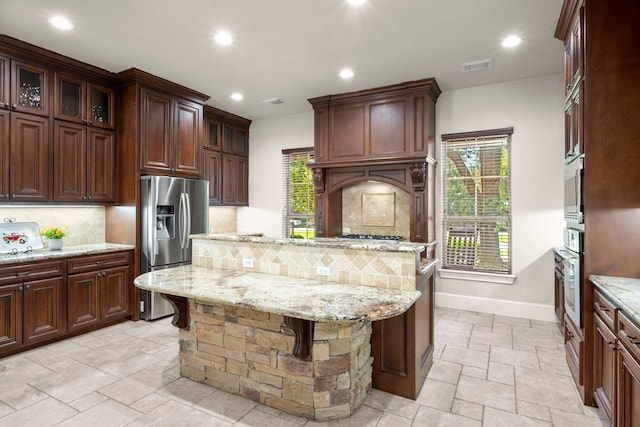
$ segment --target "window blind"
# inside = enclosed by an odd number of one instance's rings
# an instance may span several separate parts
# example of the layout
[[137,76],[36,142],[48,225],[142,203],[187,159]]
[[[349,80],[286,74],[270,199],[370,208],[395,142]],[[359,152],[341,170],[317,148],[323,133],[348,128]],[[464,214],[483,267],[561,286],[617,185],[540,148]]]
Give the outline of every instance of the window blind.
[[510,274],[512,269],[511,232],[511,193],[510,148],[512,128],[499,130],[495,135],[487,131],[474,133],[443,135],[441,152],[443,169],[442,189],[443,247],[443,268],[451,269]]
[[282,236],[290,238],[314,238],[314,188],[311,169],[307,167],[307,163],[313,162],[314,156],[313,147],[293,150],[283,150],[283,192],[283,209]]

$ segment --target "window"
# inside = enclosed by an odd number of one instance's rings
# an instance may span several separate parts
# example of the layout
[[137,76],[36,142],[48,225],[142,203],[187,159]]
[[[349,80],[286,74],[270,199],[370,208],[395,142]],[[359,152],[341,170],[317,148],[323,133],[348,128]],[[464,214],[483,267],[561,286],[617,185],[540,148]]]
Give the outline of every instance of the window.
[[442,197],[443,268],[447,269],[504,274],[510,274],[512,267],[511,243],[510,145],[513,128],[485,131],[442,135],[441,164],[443,168]]
[[308,239],[314,237],[314,187],[311,169],[307,167],[307,163],[312,162],[314,158],[313,148],[302,148],[304,149],[283,150],[283,195],[284,199],[283,216],[283,237]]

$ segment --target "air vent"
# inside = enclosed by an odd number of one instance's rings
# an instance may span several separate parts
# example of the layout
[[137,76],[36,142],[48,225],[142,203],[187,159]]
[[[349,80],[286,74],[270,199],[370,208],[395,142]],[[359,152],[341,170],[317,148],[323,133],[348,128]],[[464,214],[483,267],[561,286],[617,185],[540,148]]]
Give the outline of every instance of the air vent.
[[486,59],[482,60],[464,63],[462,64],[462,68],[463,72],[470,72],[486,70],[492,68],[492,59]]
[[285,101],[280,98],[276,98],[267,99],[262,101],[262,102],[274,105],[281,104],[285,103]]

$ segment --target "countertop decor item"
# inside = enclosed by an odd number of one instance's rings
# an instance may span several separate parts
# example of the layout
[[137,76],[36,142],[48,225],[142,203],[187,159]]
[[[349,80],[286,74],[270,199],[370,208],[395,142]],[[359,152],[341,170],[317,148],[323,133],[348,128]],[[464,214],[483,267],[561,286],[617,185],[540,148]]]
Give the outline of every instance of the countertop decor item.
[[68,233],[68,225],[63,228],[57,227],[42,227],[41,234],[47,238],[48,246],[49,250],[61,250],[63,246],[63,239]]
[[7,221],[4,223],[0,223],[0,253],[5,253],[24,252],[30,250],[34,250],[43,248],[43,243],[40,236],[38,224],[34,222],[12,222]]

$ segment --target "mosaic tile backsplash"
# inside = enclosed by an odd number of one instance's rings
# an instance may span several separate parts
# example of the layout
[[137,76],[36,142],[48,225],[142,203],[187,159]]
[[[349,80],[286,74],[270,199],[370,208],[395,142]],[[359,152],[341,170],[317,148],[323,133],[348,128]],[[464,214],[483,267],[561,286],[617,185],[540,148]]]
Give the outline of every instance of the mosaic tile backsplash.
[[[349,233],[358,234],[391,235],[397,235],[409,240],[410,236],[409,214],[410,208],[410,201],[409,194],[394,186],[380,182],[362,182],[343,188],[342,199],[343,208],[342,219],[343,228],[350,228]],[[375,204],[381,202],[390,205],[381,207]],[[393,211],[394,219],[387,218]],[[366,225],[368,224],[388,224],[386,225]]]
[[[415,290],[416,284],[415,275],[418,261],[415,253],[372,251],[357,249],[335,248],[324,246],[306,246],[271,243],[253,243],[202,239],[193,238],[193,264],[202,267],[242,271],[248,268],[243,266],[243,259],[253,259],[251,271],[275,275],[313,279],[321,279],[330,282],[377,287],[386,289]],[[329,276],[318,276],[318,267],[330,267]]]
[[[68,235],[64,239],[65,245],[72,246],[88,244],[105,243],[105,207],[66,207],[46,206],[48,207],[0,207],[0,221],[6,218],[15,218],[17,222],[36,222],[40,228],[46,227],[64,227],[68,226],[69,231]],[[46,247],[46,242],[43,236],[43,240]]]

